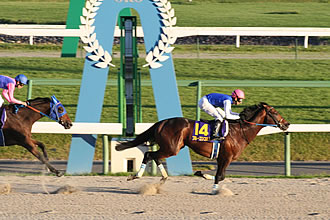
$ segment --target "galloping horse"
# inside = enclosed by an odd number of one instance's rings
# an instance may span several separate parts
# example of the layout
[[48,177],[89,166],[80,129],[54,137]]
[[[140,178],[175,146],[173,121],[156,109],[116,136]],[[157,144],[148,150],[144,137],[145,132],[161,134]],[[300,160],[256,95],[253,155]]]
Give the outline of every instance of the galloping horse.
[[[48,161],[48,156],[46,151],[45,146],[42,142],[35,140],[31,138],[31,133],[32,125],[37,121],[43,117],[46,116],[62,125],[65,129],[69,129],[72,125],[72,123],[63,105],[53,96],[50,98],[36,98],[32,100],[28,100],[28,106],[19,105],[13,104],[3,106],[5,108],[7,117],[2,129],[4,142],[3,146],[19,145],[24,147],[43,163],[47,166],[50,171],[54,173],[58,176],[62,176],[63,173],[54,168]],[[37,146],[42,150],[43,154],[39,152]]]
[[[150,160],[154,160],[158,166],[163,176],[162,180],[165,181],[168,176],[163,166],[160,162],[161,159],[167,158],[178,154],[180,150],[186,145],[199,154],[206,157],[211,158],[213,153],[213,142],[205,142],[193,141],[192,138],[194,127],[196,121],[184,118],[172,118],[157,122],[147,130],[141,134],[137,136],[134,140],[121,143],[116,146],[116,150],[120,151],[140,145],[147,141],[157,143],[159,146],[159,150],[154,152],[146,152],[140,169],[136,175],[128,179],[129,180],[135,179],[142,176],[146,165]],[[212,194],[218,194],[218,183],[225,179],[225,170],[232,161],[237,159],[250,142],[256,137],[258,132],[266,125],[273,125],[278,127],[282,130],[288,129],[289,123],[272,107],[265,103],[260,103],[260,104],[248,107],[245,108],[240,114],[240,119],[236,121],[230,121],[229,126],[230,130],[226,138],[221,144],[218,157],[217,158],[217,170],[213,187]]]

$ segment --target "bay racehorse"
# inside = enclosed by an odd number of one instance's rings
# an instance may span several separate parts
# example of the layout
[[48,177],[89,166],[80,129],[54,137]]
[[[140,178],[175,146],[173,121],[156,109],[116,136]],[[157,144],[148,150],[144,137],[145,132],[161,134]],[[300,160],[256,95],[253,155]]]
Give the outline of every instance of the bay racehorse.
[[[6,113],[6,119],[2,127],[2,137],[3,141],[2,145],[5,146],[19,145],[24,147],[30,152],[44,164],[45,164],[50,171],[54,173],[58,176],[62,176],[63,173],[54,168],[48,161],[48,156],[46,151],[45,146],[42,142],[32,139],[31,135],[32,125],[37,121],[43,117],[46,116],[62,125],[65,129],[69,129],[72,125],[72,123],[63,105],[53,96],[50,98],[37,98],[27,101],[28,106],[14,104],[4,105]],[[42,154],[38,150],[38,146],[42,150]]]
[[[205,142],[193,141],[192,137],[194,129],[194,125],[196,121],[184,118],[171,118],[157,122],[147,130],[137,136],[134,140],[120,143],[116,146],[116,150],[120,151],[130,148],[149,142],[158,144],[159,148],[156,152],[146,152],[140,170],[133,176],[129,177],[128,181],[142,176],[147,163],[151,160],[155,161],[163,176],[162,180],[165,181],[168,176],[160,160],[166,158],[177,155],[184,146],[188,146],[195,152],[206,157],[211,158],[213,153],[213,142]],[[289,123],[272,107],[265,103],[260,104],[247,107],[240,113],[240,119],[235,121],[230,121],[229,126],[229,132],[224,141],[221,143],[217,160],[217,171],[214,180],[212,194],[218,194],[218,183],[225,179],[225,171],[229,164],[240,156],[242,152],[247,146],[257,135],[263,126],[272,125],[284,130],[288,129]]]

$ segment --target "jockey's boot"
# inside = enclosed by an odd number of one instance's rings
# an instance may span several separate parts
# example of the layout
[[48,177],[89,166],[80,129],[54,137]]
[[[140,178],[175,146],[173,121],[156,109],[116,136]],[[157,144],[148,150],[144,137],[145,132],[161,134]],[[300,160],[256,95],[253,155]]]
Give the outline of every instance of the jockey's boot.
[[212,140],[218,139],[220,138],[219,133],[220,128],[221,126],[221,122],[220,120],[216,120],[215,123],[213,133],[211,139]]

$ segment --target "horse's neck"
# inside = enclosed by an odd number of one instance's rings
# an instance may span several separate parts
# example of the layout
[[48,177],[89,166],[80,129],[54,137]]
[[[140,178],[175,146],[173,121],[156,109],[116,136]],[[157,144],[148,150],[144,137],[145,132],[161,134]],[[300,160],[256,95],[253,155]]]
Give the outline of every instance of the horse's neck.
[[42,104],[33,105],[32,103],[31,108],[32,106],[35,110],[39,111],[37,112],[33,110],[33,112],[36,114],[31,114],[31,116],[34,122],[35,121],[36,121],[42,118],[43,117],[45,116],[41,114],[40,113],[40,112],[44,114],[49,115],[50,107],[49,108],[49,103],[44,103]]
[[254,124],[252,124],[247,123],[247,126],[243,128],[246,135],[250,143],[255,137],[256,137],[259,132],[263,127],[264,126],[261,126],[255,125],[255,123],[259,124],[263,124],[266,116],[266,112],[264,111],[260,111],[253,121],[250,122]]

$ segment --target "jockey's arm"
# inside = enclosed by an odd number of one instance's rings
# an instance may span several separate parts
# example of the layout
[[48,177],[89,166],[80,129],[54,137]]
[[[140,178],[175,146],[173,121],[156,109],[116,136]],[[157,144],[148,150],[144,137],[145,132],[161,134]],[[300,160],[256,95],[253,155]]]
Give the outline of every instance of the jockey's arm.
[[10,103],[18,104],[22,104],[25,105],[25,103],[14,98],[14,94],[15,86],[13,83],[8,83],[7,88],[8,86],[8,90],[6,89],[3,90],[2,94],[6,100]]
[[226,120],[227,119],[235,120],[240,118],[239,115],[239,113],[232,112],[231,109],[231,104],[230,100],[225,100],[224,103],[224,108]]

